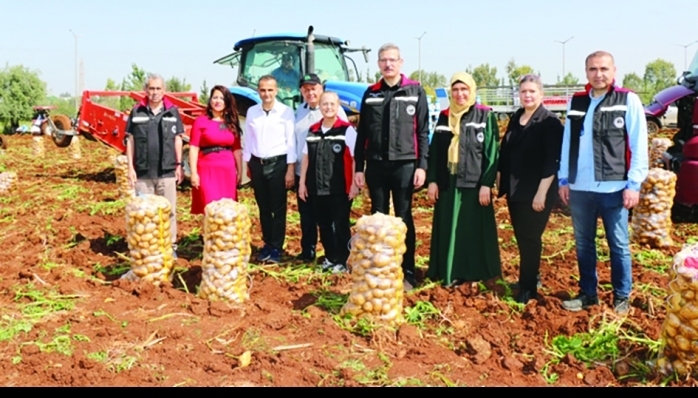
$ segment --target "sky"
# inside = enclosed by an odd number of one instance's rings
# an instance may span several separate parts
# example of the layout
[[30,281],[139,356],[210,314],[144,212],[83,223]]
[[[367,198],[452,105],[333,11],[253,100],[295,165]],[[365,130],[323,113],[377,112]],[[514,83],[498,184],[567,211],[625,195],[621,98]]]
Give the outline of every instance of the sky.
[[[498,68],[498,77],[504,77],[505,64],[513,58],[517,64],[528,64],[540,73],[545,84],[553,84],[562,73],[564,48],[565,69],[585,83],[584,60],[592,51],[605,50],[615,55],[619,83],[626,73],[634,72],[641,76],[647,63],[659,58],[673,62],[679,75],[684,67],[684,45],[698,41],[698,0],[584,0],[491,0],[478,2],[470,0],[438,0],[416,1],[356,0],[348,2],[266,0],[262,2],[233,0],[162,1],[110,0],[39,0],[23,1],[1,0],[0,5],[0,60],[2,66],[19,64],[39,72],[51,95],[75,92],[75,33],[78,57],[83,63],[83,90],[103,90],[109,77],[119,82],[130,73],[132,64],[163,76],[184,78],[197,93],[205,79],[209,88],[217,84],[232,85],[236,77],[230,66],[214,65],[213,61],[232,52],[234,43],[249,36],[290,31],[306,32],[309,25],[313,25],[317,34],[335,36],[351,42],[352,47],[366,46],[371,49],[368,65],[359,53],[351,54],[362,74],[369,67],[372,76],[377,70],[377,50],[383,43],[392,42],[399,46],[404,60],[403,71],[408,74],[417,69],[421,61],[422,70],[439,72],[449,79],[453,73],[485,63]],[[687,48],[688,64],[698,50],[698,43]],[[570,39],[564,46],[556,42]]]

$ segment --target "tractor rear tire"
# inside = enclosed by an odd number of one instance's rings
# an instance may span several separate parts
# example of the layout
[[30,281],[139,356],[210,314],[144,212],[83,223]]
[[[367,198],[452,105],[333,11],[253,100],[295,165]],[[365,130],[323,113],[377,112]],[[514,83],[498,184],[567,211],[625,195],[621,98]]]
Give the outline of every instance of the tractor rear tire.
[[[71,130],[71,122],[70,118],[65,115],[59,115],[61,114],[51,116],[51,119],[57,129],[65,131],[67,130]],[[67,135],[54,132],[53,131],[52,138],[56,146],[60,148],[64,148],[69,146],[72,140],[73,135]],[[42,125],[47,127],[47,121]],[[45,127],[41,130],[45,132]]]
[[652,136],[656,135],[659,131],[660,128],[658,122],[654,119],[647,119],[647,128],[648,136]]

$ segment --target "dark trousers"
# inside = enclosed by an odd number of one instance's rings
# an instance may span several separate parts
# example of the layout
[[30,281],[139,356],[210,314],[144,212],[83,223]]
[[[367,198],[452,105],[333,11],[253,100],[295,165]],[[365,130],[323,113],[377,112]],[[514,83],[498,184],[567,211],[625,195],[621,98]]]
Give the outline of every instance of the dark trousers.
[[516,202],[508,204],[512,225],[519,250],[520,255],[519,284],[521,291],[526,290],[534,292],[537,290],[537,276],[539,272],[540,266],[542,246],[542,235],[549,219],[553,203],[546,203],[546,206],[542,212],[538,212],[533,209],[531,202]]
[[347,195],[325,195],[313,197],[315,217],[318,223],[320,233],[320,237],[325,253],[325,257],[334,264],[345,264],[349,256],[349,242],[351,238],[350,221],[350,202]]
[[402,267],[405,274],[414,275],[415,267],[415,254],[416,236],[412,213],[412,200],[414,189],[414,175],[416,167],[416,161],[382,161],[368,160],[365,172],[365,182],[368,187],[371,201],[371,214],[379,213],[388,214],[390,196],[392,192],[395,215],[403,220],[407,227],[406,242],[406,251],[403,257]]
[[287,190],[285,184],[285,177],[287,170],[287,164],[285,156],[281,156],[276,162],[268,164],[262,164],[253,157],[248,164],[251,175],[251,183],[259,210],[259,214],[262,231],[263,239],[266,245],[276,249],[282,250],[285,238],[287,203]]
[[318,226],[315,215],[315,210],[313,205],[314,201],[314,196],[309,194],[305,201],[298,196],[298,189],[300,177],[296,175],[296,194],[298,210],[300,217],[300,224],[302,236],[301,239],[301,247],[302,253],[308,253],[315,252],[318,239]]

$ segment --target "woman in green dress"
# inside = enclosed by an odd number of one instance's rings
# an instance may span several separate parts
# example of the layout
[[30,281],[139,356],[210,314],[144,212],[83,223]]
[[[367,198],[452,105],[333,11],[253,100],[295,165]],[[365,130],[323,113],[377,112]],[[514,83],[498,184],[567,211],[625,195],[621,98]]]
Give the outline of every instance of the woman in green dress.
[[454,75],[451,80],[450,106],[440,114],[430,145],[427,178],[429,199],[435,203],[431,243],[430,260],[427,277],[432,280],[441,280],[444,285],[454,286],[464,282],[485,281],[502,276],[497,231],[491,190],[496,180],[499,134],[495,115],[489,108],[475,104],[476,94],[476,84],[469,74],[460,72]]

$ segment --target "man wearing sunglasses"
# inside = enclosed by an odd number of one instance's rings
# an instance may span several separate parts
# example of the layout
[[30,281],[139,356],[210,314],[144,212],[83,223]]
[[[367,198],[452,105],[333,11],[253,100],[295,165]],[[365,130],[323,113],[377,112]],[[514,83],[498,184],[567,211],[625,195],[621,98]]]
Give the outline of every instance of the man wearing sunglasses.
[[615,85],[616,68],[612,55],[599,50],[586,58],[586,73],[589,81],[585,91],[573,94],[568,111],[564,130],[559,175],[559,194],[562,201],[570,206],[576,245],[578,265],[580,274],[579,284],[580,295],[563,303],[564,308],[571,311],[579,311],[599,303],[597,292],[598,281],[596,244],[597,218],[601,216],[610,252],[614,310],[621,315],[629,312],[629,296],[632,285],[632,274],[628,232],[628,211],[638,203],[640,187],[648,174],[648,145],[647,126],[641,101],[636,94]]
[[400,56],[399,48],[393,44],[385,44],[378,51],[378,64],[383,78],[368,88],[363,96],[359,121],[355,151],[355,183],[360,189],[366,184],[369,190],[372,214],[378,213],[389,214],[389,199],[392,195],[395,216],[400,217],[407,225],[406,248],[402,265],[405,278],[404,283],[405,290],[411,290],[416,284],[414,272],[416,236],[412,213],[412,199],[414,190],[423,186],[426,176],[429,136],[429,111],[425,92],[419,83],[409,79],[400,72],[403,62]]

